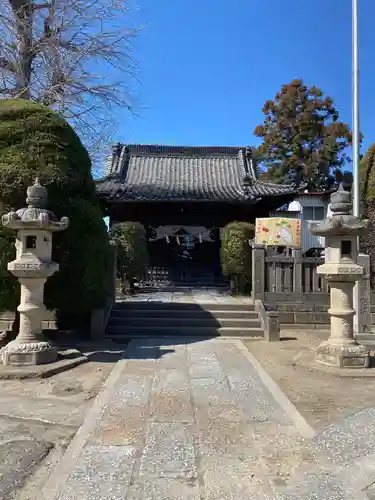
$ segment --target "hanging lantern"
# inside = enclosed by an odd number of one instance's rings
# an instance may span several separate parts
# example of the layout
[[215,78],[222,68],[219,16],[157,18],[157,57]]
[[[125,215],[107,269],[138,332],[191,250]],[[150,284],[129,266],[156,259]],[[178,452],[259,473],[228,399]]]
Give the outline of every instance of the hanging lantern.
[[177,244],[180,246],[180,239],[177,235],[176,240]]
[[203,239],[202,241],[202,235],[203,234],[199,233],[199,243],[202,243]]
[[166,243],[169,244],[170,242],[170,240],[168,234],[165,235]]

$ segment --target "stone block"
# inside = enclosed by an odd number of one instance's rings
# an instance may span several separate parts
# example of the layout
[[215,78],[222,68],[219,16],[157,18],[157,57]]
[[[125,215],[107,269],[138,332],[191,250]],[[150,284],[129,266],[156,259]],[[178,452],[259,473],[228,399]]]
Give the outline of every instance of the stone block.
[[294,323],[294,313],[292,312],[279,312],[279,318],[280,324],[285,324]]
[[4,319],[0,320],[0,332],[3,331],[10,331],[12,330],[13,320],[9,320]]
[[330,318],[328,314],[329,313],[324,313],[314,312],[311,314],[312,322],[315,324],[329,324],[330,322]]
[[[273,310],[285,313],[289,312],[293,313],[296,307],[296,304],[292,304],[282,303],[280,304],[275,304],[275,306]],[[272,310],[270,306],[269,308],[269,304],[267,308],[269,310]]]
[[126,499],[131,500],[200,500],[199,486],[197,480],[189,480],[165,478],[154,478],[132,485],[129,489]]
[[17,351],[13,350],[8,351],[6,347],[2,352],[2,361],[3,365],[8,366],[24,366],[39,365],[51,363],[57,361],[58,355],[57,348],[51,346],[51,347],[47,349],[37,350],[21,350]]
[[297,324],[314,324],[312,312],[295,312],[294,317],[294,322]]
[[99,309],[92,311],[91,315],[90,330],[90,335],[91,339],[101,339],[104,337],[106,325],[105,322],[105,310],[103,309]]
[[267,311],[266,314],[266,327],[264,330],[264,337],[266,341],[271,342],[276,342],[280,341],[280,328],[279,313],[275,311]]
[[328,342],[324,342],[318,346],[317,351],[316,361],[321,364],[333,367],[357,369],[362,368],[368,368],[370,361],[369,350],[364,346],[357,344],[346,345],[334,344]]
[[294,311],[297,312],[305,313],[314,311],[315,305],[314,303],[299,303],[294,305]]
[[289,324],[284,324],[283,326],[284,328],[288,328],[290,330],[314,330],[316,329],[316,325],[311,323],[306,324],[304,323],[293,323]]
[[2,311],[4,312],[0,312],[0,320],[14,321],[15,315],[13,312],[7,311]]
[[327,312],[329,308],[329,305],[325,304],[314,304],[314,311],[319,312]]
[[152,423],[149,427],[146,437],[145,445],[140,464],[140,476],[156,476],[160,478],[176,478],[193,479],[197,478],[197,470],[195,460],[195,452],[192,433],[189,425],[178,423]]

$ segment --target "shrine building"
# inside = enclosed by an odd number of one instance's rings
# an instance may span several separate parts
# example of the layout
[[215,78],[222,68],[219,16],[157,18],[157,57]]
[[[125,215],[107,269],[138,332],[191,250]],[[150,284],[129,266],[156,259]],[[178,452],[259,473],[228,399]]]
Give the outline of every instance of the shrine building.
[[165,268],[172,279],[182,279],[193,282],[203,276],[214,281],[220,277],[220,230],[231,221],[245,221],[254,223],[256,217],[266,217],[282,206],[292,201],[296,195],[296,187],[289,185],[278,185],[258,180],[257,167],[250,147],[201,147],[154,145],[129,145],[117,144],[112,149],[112,154],[106,164],[106,176],[96,181],[97,194],[104,211],[111,224],[124,221],[137,221],[143,224],[147,232],[151,266]]

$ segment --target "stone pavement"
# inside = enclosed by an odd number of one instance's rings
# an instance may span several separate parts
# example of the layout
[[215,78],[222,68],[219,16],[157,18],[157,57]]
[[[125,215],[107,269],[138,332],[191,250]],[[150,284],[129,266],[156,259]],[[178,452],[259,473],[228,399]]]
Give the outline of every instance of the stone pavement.
[[252,302],[251,297],[241,296],[232,296],[226,291],[213,288],[184,288],[182,289],[177,289],[174,291],[154,291],[138,293],[132,296],[122,296],[118,297],[118,302],[149,302],[180,303],[213,304],[251,304]]
[[[170,342],[153,340],[132,341],[98,397],[86,421],[77,434],[40,496],[40,500],[262,500],[270,499],[281,500],[343,500],[368,498],[359,483],[365,472],[357,467],[352,474],[346,467],[349,463],[340,459],[332,444],[337,444],[341,454],[347,436],[343,430],[329,430],[312,440],[314,432],[268,376],[239,340],[214,339],[206,340],[174,339]],[[350,442],[353,458],[358,457],[358,449]],[[373,470],[369,461],[366,471]],[[353,489],[350,481],[354,477]]]

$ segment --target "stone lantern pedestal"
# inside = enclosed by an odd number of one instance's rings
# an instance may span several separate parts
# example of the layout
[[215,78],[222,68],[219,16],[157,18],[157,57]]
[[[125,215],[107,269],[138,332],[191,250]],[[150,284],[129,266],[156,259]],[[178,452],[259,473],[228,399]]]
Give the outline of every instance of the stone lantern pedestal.
[[359,219],[351,214],[352,205],[350,192],[345,191],[341,185],[339,190],[331,195],[331,204],[332,215],[318,223],[311,223],[310,228],[312,234],[325,237],[325,263],[317,268],[317,273],[326,276],[330,289],[330,307],[328,311],[330,315],[331,330],[329,339],[317,347],[316,362],[333,367],[346,368],[367,368],[369,364],[369,350],[364,346],[357,343],[353,334],[353,318],[355,314],[353,307],[353,292],[354,284],[362,278],[364,273],[364,268],[357,264],[358,254],[358,237],[366,232],[368,221]]
[[45,281],[59,269],[59,265],[51,260],[52,252],[52,233],[66,229],[70,221],[65,217],[58,221],[53,213],[44,208],[47,200],[47,189],[36,180],[35,184],[27,189],[27,207],[7,214],[2,217],[2,224],[6,227],[17,231],[16,245],[16,259],[8,264],[8,270],[18,278],[21,286],[21,299],[18,308],[20,315],[20,327],[18,336],[1,350],[2,364],[7,365],[37,365],[57,361],[57,348],[45,339],[42,332],[42,321],[45,314],[45,307],[43,302]]

